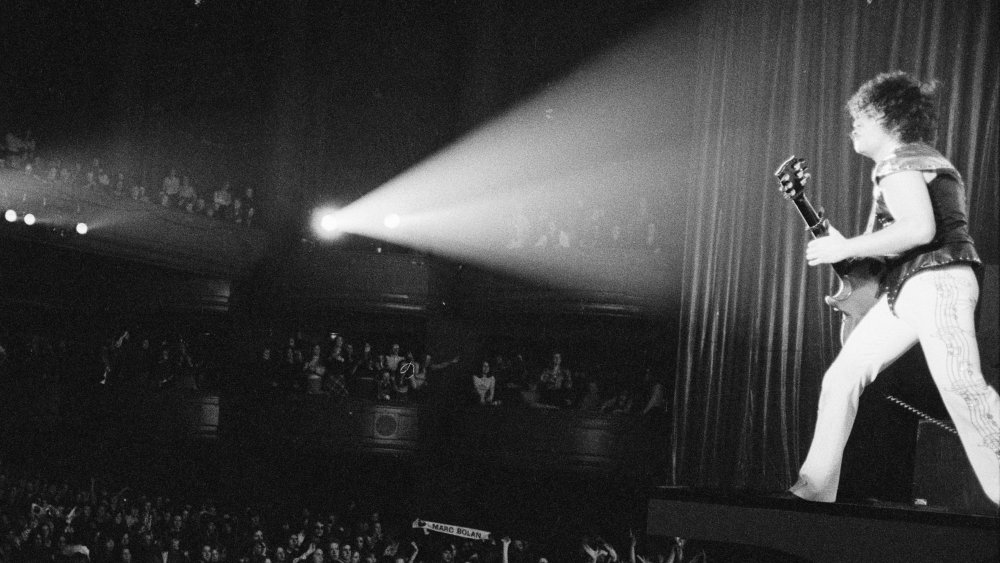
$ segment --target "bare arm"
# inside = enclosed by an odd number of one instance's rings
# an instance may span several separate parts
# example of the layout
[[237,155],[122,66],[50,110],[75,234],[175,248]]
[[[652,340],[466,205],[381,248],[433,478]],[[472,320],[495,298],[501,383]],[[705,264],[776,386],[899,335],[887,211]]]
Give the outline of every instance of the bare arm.
[[609,555],[609,562],[618,562],[618,555],[615,549],[609,543],[605,542],[604,547],[607,551]]
[[919,171],[903,171],[882,178],[880,185],[885,200],[895,221],[881,230],[846,239],[835,229],[830,229],[830,235],[813,240],[808,244],[806,256],[810,266],[837,262],[854,257],[876,257],[896,255],[929,242],[933,239],[936,229],[930,197],[924,174]]
[[450,360],[443,362],[432,364],[428,367],[435,370],[442,369],[458,363],[461,359],[457,356]]
[[645,415],[661,404],[663,397],[663,386],[657,382],[653,387],[650,397],[646,405],[641,414]]

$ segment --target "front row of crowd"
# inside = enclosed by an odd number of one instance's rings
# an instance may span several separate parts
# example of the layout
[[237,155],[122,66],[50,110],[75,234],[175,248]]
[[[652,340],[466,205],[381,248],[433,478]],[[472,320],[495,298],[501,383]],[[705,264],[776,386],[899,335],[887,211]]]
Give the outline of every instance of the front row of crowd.
[[[379,511],[363,510],[355,503],[348,503],[341,511],[303,509],[284,516],[238,506],[223,507],[208,499],[193,503],[176,502],[164,496],[144,495],[125,487],[113,492],[99,486],[92,478],[88,486],[74,487],[65,482],[14,475],[0,464],[0,562],[9,563],[93,562],[100,563],[439,563],[463,562],[532,563],[573,560],[602,563],[648,561],[684,562],[683,539],[645,557],[636,553],[638,540],[630,531],[628,547],[619,551],[601,538],[583,538],[575,554],[556,554],[554,549],[528,541],[508,538],[475,540],[415,530],[411,522],[384,520]],[[705,559],[703,551],[689,561]]]

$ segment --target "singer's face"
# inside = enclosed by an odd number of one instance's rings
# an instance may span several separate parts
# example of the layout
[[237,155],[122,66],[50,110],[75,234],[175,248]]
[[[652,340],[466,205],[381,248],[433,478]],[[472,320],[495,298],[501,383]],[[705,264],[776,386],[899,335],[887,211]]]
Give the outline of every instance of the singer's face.
[[864,156],[871,157],[879,152],[882,147],[889,143],[895,142],[895,136],[885,128],[882,115],[871,111],[852,113],[852,128],[850,135],[855,152]]

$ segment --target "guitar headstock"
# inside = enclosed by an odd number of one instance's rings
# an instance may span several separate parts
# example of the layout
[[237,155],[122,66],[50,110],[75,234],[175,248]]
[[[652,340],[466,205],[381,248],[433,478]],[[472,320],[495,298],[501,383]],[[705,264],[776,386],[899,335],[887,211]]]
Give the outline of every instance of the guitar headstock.
[[784,197],[788,199],[795,199],[804,191],[808,181],[811,176],[807,171],[804,159],[798,158],[793,155],[783,162],[774,173],[780,184]]

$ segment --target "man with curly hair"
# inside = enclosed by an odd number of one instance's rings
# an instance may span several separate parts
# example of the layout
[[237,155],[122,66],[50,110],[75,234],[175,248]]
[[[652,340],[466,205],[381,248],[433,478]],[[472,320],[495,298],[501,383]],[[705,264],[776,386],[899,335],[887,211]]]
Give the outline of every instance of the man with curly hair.
[[850,136],[855,152],[873,161],[873,208],[866,233],[848,239],[831,227],[829,236],[810,241],[805,254],[810,267],[856,258],[876,257],[886,261],[886,271],[877,303],[851,333],[823,379],[815,431],[808,455],[790,492],[808,501],[835,502],[837,495],[843,451],[852,428],[862,390],[886,367],[919,341],[931,373],[982,488],[994,504],[1000,502],[1000,397],[982,376],[973,313],[980,293],[975,271],[981,264],[968,230],[965,188],[960,174],[948,160],[929,145],[936,128],[935,96],[936,82],[922,82],[903,72],[882,73],[861,86],[846,104],[854,123]]

